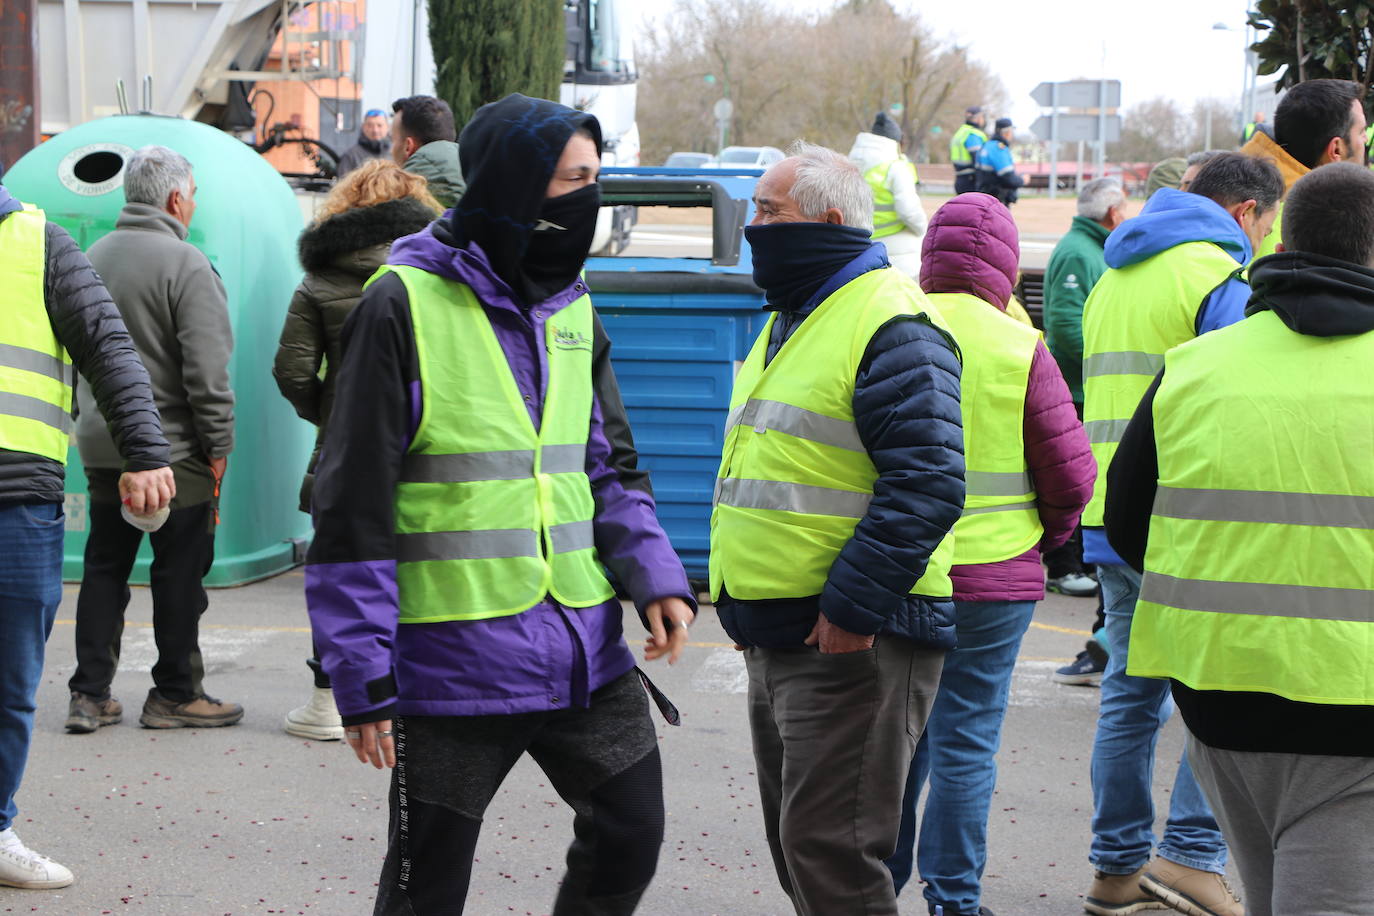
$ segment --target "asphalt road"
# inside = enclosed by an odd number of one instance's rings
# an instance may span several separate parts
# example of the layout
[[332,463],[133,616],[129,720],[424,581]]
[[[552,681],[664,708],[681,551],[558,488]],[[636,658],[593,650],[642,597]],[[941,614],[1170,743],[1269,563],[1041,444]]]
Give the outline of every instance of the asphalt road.
[[[73,669],[73,588],[69,588],[52,637],[17,830],[30,845],[74,869],[77,884],[58,892],[0,890],[0,912],[76,916],[111,913],[176,914],[367,914],[385,846],[387,775],[358,764],[340,743],[317,743],[288,737],[281,728],[283,714],[306,699],[312,683],[303,661],[309,650],[300,571],[242,588],[215,591],[201,631],[210,693],[244,703],[248,714],[237,728],[153,732],[136,724],[154,656],[148,591],[135,588],[115,692],[126,704],[126,722],[86,736],[65,735],[66,681]],[[772,916],[791,912],[775,881],[761,828],[744,705],[744,668],[707,607],[692,631],[693,643],[679,665],[648,669],[685,714],[682,728],[660,727],[670,814],[660,870],[640,913],[672,915]],[[1081,897],[1090,881],[1088,764],[1098,691],[1053,685],[1049,673],[1077,650],[1091,622],[1093,601],[1053,596],[1040,606],[1018,662],[1001,754],[1001,779],[992,810],[984,903],[998,914],[1081,914]],[[476,915],[549,913],[572,820],[537,768],[523,760],[488,811],[467,912]],[[1181,745],[1180,724],[1173,720],[1161,738],[1156,798],[1163,811]],[[903,894],[903,913],[925,914],[918,887]],[[641,632],[632,611],[626,614],[627,632]]]

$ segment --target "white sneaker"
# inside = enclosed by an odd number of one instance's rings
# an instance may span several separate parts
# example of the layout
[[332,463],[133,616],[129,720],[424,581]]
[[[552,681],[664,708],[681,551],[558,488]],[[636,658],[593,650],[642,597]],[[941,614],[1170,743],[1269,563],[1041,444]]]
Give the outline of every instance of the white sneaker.
[[1046,586],[1047,590],[1074,597],[1092,597],[1097,595],[1099,586],[1096,580],[1083,573],[1071,573],[1062,577],[1047,579]]
[[27,848],[10,827],[0,832],[0,885],[24,889],[56,889],[71,885],[75,881],[72,872],[65,867]]
[[292,736],[313,740],[326,741],[337,741],[343,739],[343,727],[331,689],[316,687],[309,702],[305,705],[292,710],[285,717],[285,731]]

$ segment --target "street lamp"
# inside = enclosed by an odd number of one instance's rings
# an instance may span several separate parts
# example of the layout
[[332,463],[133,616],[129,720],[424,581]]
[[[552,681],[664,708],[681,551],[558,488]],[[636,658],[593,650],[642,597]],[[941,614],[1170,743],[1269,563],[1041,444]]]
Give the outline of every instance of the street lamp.
[[1255,98],[1258,76],[1258,56],[1252,47],[1256,37],[1249,21],[1249,12],[1247,11],[1246,23],[1243,30],[1219,21],[1213,24],[1212,29],[1216,31],[1243,31],[1245,36],[1243,81],[1240,101],[1242,108],[1240,126],[1242,131],[1248,117],[1254,116],[1255,108]]

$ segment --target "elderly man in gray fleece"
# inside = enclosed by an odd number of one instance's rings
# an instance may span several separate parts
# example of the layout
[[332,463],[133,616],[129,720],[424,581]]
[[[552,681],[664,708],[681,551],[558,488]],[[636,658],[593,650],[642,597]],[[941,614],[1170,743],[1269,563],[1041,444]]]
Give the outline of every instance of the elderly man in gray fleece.
[[[203,665],[198,643],[198,622],[208,603],[202,580],[212,564],[219,487],[233,443],[234,403],[228,373],[232,336],[224,286],[204,253],[186,241],[195,206],[195,183],[189,161],[166,147],[150,146],[137,151],[125,165],[125,202],[114,231],[93,245],[88,255],[117,305],[152,382],[153,393],[170,448],[176,493],[164,522],[150,535],[154,555],[151,579],[157,661],[139,722],[150,728],[234,725],[243,717],[242,707],[207,696],[202,685]],[[110,694],[129,595],[128,580],[144,532],[123,519],[116,484],[122,463],[87,383],[78,385],[76,437],[89,484],[89,532],[77,608],[76,641],[77,668],[69,683],[71,702],[66,727],[71,733],[88,733],[121,720],[123,706]]]

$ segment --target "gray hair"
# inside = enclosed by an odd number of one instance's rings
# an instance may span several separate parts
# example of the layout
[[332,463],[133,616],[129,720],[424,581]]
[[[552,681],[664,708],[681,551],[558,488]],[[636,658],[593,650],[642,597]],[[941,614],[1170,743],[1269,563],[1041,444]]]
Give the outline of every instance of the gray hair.
[[1198,166],[1201,167],[1209,162],[1213,159],[1228,151],[1219,149],[1214,149],[1210,150],[1198,151],[1189,154],[1186,159],[1186,167]]
[[1078,196],[1077,211],[1079,216],[1098,221],[1105,219],[1109,211],[1125,202],[1125,195],[1121,179],[1114,177],[1104,177],[1092,181],[1083,186]]
[[192,166],[186,158],[173,150],[162,146],[150,145],[137,150],[126,164],[123,184],[126,202],[147,204],[160,208],[164,208],[172,191],[179,191],[188,198],[191,194]]
[[873,226],[873,195],[867,181],[851,160],[836,151],[798,139],[787,149],[787,156],[796,160],[796,176],[790,195],[807,220],[821,220],[828,209],[838,209],[845,225],[872,232]]

